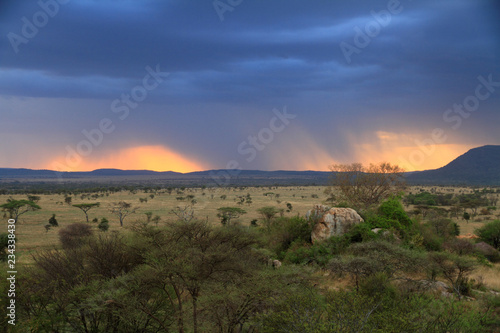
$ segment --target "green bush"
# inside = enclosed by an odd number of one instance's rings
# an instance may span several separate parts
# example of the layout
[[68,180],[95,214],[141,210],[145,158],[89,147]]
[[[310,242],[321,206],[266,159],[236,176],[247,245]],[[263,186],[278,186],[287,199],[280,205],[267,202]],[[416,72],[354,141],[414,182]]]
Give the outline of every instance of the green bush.
[[359,289],[360,293],[374,299],[378,300],[385,297],[388,297],[392,299],[396,298],[397,294],[397,290],[390,282],[386,273],[382,272],[379,272],[367,277],[361,281],[359,285]]
[[109,222],[106,218],[102,218],[101,221],[98,226],[98,229],[104,232],[108,230],[109,228]]
[[54,227],[58,227],[58,222],[55,216],[57,215],[54,214],[53,213],[51,218],[49,218],[49,225]]
[[349,241],[351,243],[355,243],[372,240],[376,238],[377,236],[375,233],[371,231],[371,226],[367,223],[361,223],[354,225],[345,235],[345,236]]
[[306,219],[296,216],[294,217],[284,217],[276,219],[270,230],[270,239],[271,245],[277,255],[283,257],[283,255],[294,242],[301,244],[311,244],[311,238],[312,226]]
[[385,201],[379,206],[378,211],[379,216],[387,219],[393,221],[398,221],[401,229],[407,228],[412,225],[412,221],[408,216],[399,200],[394,197]]
[[388,199],[381,204],[376,211],[369,211],[364,213],[363,217],[366,223],[372,228],[381,228],[396,231],[405,240],[411,231],[413,223],[405,211],[398,198],[393,197]]
[[477,236],[486,243],[500,250],[500,220],[496,220],[492,222],[491,222],[476,230],[475,232]]
[[325,266],[333,257],[330,250],[328,248],[324,243],[320,243],[312,245],[298,242],[294,242],[290,247],[286,253],[284,253],[283,261],[295,264],[308,264],[313,263],[317,264],[321,266]]
[[9,241],[8,235],[10,234],[6,233],[2,233],[1,235],[0,233],[0,261],[5,261],[7,258],[7,253],[6,251],[8,247],[8,239]]

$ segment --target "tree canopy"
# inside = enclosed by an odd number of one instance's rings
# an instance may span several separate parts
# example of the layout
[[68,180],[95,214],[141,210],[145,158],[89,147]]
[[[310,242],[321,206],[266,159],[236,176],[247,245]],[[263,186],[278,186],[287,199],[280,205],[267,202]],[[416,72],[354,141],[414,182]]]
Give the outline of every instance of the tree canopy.
[[218,208],[218,212],[217,217],[219,217],[223,225],[230,225],[230,223],[233,218],[237,218],[244,214],[246,214],[246,211],[240,208],[236,207],[220,207],[222,208]]
[[327,192],[333,195],[336,186],[340,192],[335,198],[338,203],[346,203],[355,208],[366,208],[378,204],[383,200],[393,195],[397,194],[404,188],[405,184],[403,175],[404,170],[396,165],[392,165],[389,163],[384,162],[377,164],[372,164],[365,166],[360,163],[344,164],[337,164],[330,167],[332,172],[330,186]]
[[73,204],[72,206],[80,209],[83,211],[86,217],[86,221],[89,222],[88,213],[88,211],[95,207],[99,207],[101,203],[97,202],[95,203],[91,203]]
[[17,222],[20,215],[21,215],[29,211],[34,211],[42,208],[34,202],[29,200],[20,200],[8,199],[8,202],[0,206],[3,211],[9,212],[10,218],[14,219]]

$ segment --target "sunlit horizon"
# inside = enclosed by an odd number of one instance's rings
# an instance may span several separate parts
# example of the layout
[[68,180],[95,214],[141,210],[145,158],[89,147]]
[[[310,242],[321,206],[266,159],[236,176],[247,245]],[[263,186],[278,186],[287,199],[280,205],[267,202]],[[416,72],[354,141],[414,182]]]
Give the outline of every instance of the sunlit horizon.
[[[329,171],[330,165],[339,163],[343,164],[360,163],[367,165],[388,162],[399,166],[408,172],[436,169],[444,166],[474,147],[465,145],[453,145],[437,145],[427,147],[428,151],[433,151],[433,154],[426,155],[417,147],[394,147],[390,150],[380,152],[371,149],[369,145],[359,145],[356,156],[365,156],[365,159],[359,158],[355,160],[335,160],[327,153],[318,148],[313,148],[314,156],[320,157],[312,160],[310,154],[300,160],[301,151],[289,151],[276,157],[276,162],[271,164],[271,168],[240,168],[244,170],[280,171]],[[74,167],[64,167],[64,158],[62,155],[39,167],[33,166],[27,168],[72,172],[89,172],[102,169],[135,170],[145,170],[159,172],[166,172],[170,171],[184,173],[212,170],[225,169],[193,158],[162,146],[140,146],[125,148],[102,157],[92,156],[84,158]],[[279,161],[284,155],[295,158],[288,163],[283,163],[281,167]],[[419,159],[415,160],[414,156],[425,157],[420,165],[415,165],[410,162],[421,162]],[[13,168],[25,168],[25,166],[9,166]],[[321,167],[323,161],[326,163]]]

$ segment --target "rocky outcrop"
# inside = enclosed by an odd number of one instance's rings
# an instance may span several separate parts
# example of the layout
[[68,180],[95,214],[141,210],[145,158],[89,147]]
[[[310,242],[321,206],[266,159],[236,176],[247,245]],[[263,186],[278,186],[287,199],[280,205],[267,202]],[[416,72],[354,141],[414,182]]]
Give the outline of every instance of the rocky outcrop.
[[364,222],[360,215],[354,210],[350,208],[332,208],[322,205],[315,205],[313,209],[308,211],[306,214],[307,219],[316,222],[311,235],[312,242],[328,239],[333,236],[341,235],[352,226],[359,223]]
[[493,262],[499,262],[500,260],[500,252],[494,248],[494,247],[484,242],[479,242],[474,245],[474,250],[485,257],[489,260]]

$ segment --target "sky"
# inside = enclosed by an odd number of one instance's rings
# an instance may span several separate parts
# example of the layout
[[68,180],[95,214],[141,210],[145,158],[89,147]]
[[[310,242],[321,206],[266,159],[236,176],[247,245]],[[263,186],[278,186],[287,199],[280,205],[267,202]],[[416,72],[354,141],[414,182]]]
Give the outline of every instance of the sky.
[[492,0],[355,0],[351,1],[287,0],[266,1],[234,0],[55,0],[26,1],[2,0],[0,4],[0,167],[46,169],[61,171],[88,171],[100,168],[139,169],[186,172],[213,169],[279,170],[327,170],[331,164],[360,162],[365,164],[386,161],[402,166],[409,171],[439,168],[472,148],[488,144],[500,144],[500,3]]

